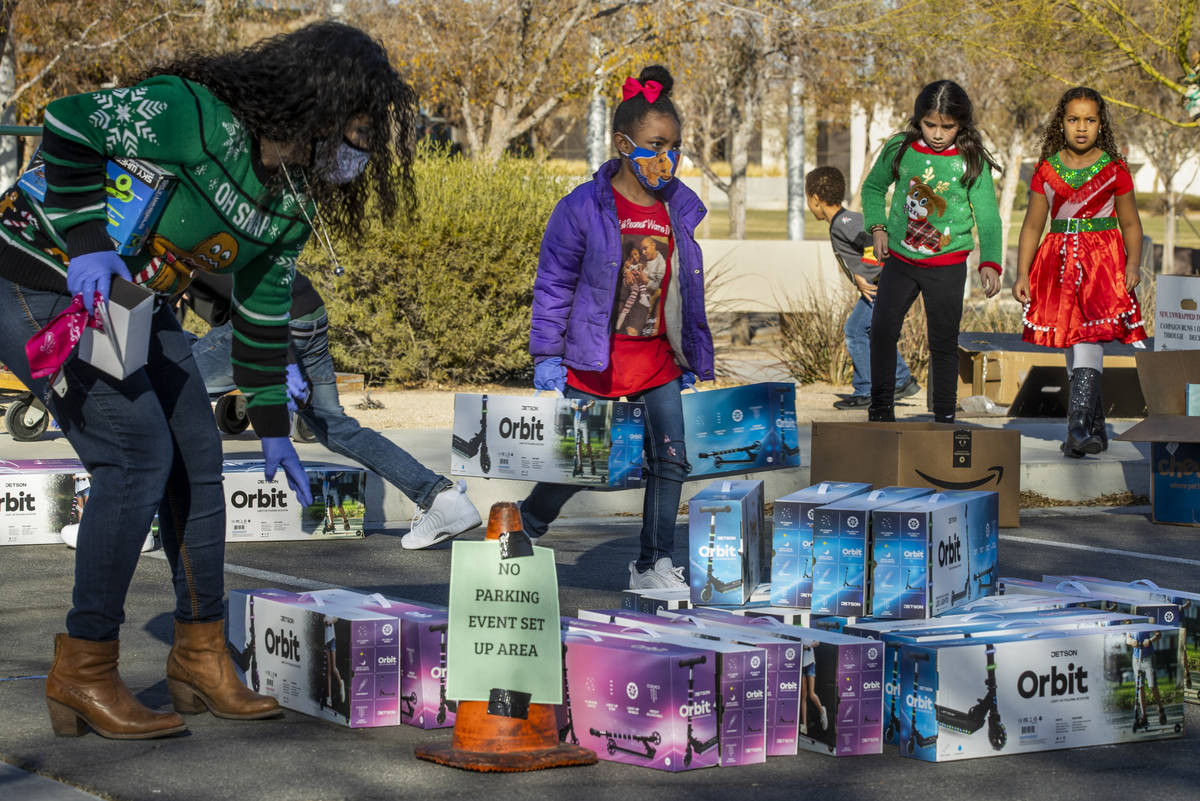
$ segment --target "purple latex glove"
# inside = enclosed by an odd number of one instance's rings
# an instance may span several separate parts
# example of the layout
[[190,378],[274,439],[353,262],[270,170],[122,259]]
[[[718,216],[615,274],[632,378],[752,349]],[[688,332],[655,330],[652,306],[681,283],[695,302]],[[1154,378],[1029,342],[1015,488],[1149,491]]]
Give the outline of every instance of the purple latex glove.
[[261,437],[261,444],[265,460],[264,475],[268,481],[273,480],[279,466],[283,467],[288,484],[302,506],[312,505],[313,498],[308,479],[292,443],[289,438],[285,437]]
[[694,388],[697,378],[696,373],[689,371],[683,371],[680,377],[681,389],[687,389]]
[[567,370],[562,364],[562,357],[554,356],[535,363],[533,385],[536,390],[563,392],[566,384]]
[[131,281],[131,275],[122,258],[114,251],[98,251],[73,257],[69,262],[67,276],[67,287],[70,294],[81,296],[86,310],[91,315],[94,311],[95,297],[98,293],[103,301],[107,301],[113,276],[118,276]]
[[300,371],[298,365],[290,362],[286,368],[286,385],[288,397],[288,407],[290,412],[295,413],[298,408],[307,408],[311,398],[311,387]]

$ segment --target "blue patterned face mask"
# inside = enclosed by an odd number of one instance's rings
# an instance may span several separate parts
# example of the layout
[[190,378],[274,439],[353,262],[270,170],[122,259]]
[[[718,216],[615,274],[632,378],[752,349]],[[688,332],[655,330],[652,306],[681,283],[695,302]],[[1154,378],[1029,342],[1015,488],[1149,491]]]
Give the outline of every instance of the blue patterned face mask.
[[341,185],[349,183],[363,173],[370,158],[370,152],[359,148],[346,141],[342,141],[333,155],[332,162],[323,170],[323,177],[331,183]]
[[620,133],[633,148],[631,153],[623,155],[630,160],[633,172],[638,181],[648,190],[655,191],[660,189],[673,178],[679,162],[679,151],[675,149],[657,151],[637,146],[629,136]]

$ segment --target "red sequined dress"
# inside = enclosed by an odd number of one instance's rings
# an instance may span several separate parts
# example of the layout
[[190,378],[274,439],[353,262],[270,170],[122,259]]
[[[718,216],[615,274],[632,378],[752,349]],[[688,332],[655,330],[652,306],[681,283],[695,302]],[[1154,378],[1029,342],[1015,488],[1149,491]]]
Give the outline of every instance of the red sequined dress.
[[1115,197],[1133,191],[1133,180],[1124,164],[1104,154],[1089,168],[1067,169],[1057,154],[1039,163],[1030,182],[1030,190],[1046,196],[1052,223],[1036,254],[1030,272],[1030,298],[1023,315],[1023,340],[1040,345],[1063,348],[1082,342],[1103,342],[1115,340],[1130,344],[1146,336],[1136,297],[1125,289],[1125,247],[1116,216]]

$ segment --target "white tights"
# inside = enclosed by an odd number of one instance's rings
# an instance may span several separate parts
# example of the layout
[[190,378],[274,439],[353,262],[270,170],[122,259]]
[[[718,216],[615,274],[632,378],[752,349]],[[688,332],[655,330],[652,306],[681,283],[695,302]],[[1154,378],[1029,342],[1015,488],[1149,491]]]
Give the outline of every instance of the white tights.
[[1093,369],[1099,372],[1103,372],[1103,346],[1099,343],[1076,343],[1067,351],[1066,360],[1068,375],[1070,375],[1076,367]]

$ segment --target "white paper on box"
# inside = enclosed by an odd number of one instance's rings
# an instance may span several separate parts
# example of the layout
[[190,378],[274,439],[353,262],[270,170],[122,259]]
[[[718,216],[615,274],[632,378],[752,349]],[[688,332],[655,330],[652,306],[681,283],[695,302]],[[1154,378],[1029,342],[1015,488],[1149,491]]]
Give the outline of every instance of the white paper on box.
[[1198,276],[1159,275],[1156,282],[1156,303],[1154,347],[1155,351],[1166,350],[1183,350],[1200,349],[1200,280]]

